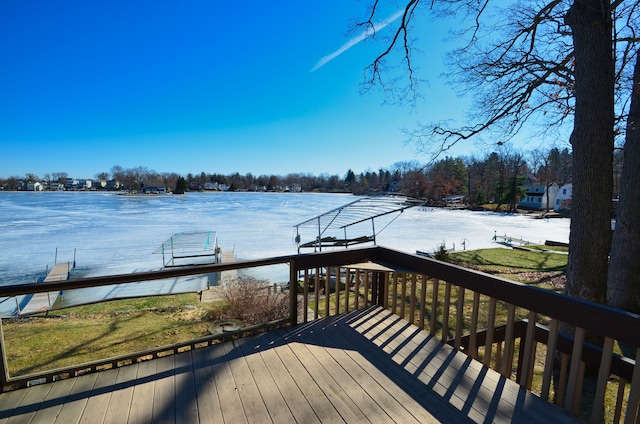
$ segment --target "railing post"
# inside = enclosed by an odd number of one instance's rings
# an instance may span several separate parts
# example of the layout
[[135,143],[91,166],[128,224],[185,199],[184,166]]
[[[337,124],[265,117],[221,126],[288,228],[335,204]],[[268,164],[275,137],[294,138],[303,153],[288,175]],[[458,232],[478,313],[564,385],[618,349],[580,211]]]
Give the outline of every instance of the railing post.
[[7,384],[7,381],[9,377],[8,372],[8,367],[4,345],[4,337],[2,327],[2,320],[0,317],[0,393],[4,392],[4,388]]
[[289,264],[290,268],[289,287],[289,304],[290,324],[293,326],[297,325],[298,316],[297,293],[297,272],[294,259]]
[[385,287],[384,289],[385,275],[386,273],[382,271],[374,271],[373,274],[371,292],[372,290],[372,304],[383,307],[383,308],[387,306],[385,300]]

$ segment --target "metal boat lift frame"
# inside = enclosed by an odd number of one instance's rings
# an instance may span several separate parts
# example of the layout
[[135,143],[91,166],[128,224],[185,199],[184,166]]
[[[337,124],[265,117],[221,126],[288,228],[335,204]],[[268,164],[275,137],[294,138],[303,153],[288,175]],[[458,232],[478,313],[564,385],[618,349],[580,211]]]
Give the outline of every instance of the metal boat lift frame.
[[[340,247],[348,248],[349,246],[371,242],[375,245],[377,235],[387,227],[401,215],[404,210],[412,207],[424,205],[423,201],[403,196],[389,195],[385,196],[370,196],[361,198],[295,225],[296,242],[299,255],[302,249],[314,249],[314,251],[321,251],[325,248]],[[347,236],[347,228],[371,220],[371,234],[351,238]],[[307,242],[301,242],[300,227],[317,227],[317,235],[315,239]],[[397,214],[394,218],[378,231],[376,232],[375,219],[392,214]],[[343,239],[335,236],[325,236],[328,231],[343,230]]]

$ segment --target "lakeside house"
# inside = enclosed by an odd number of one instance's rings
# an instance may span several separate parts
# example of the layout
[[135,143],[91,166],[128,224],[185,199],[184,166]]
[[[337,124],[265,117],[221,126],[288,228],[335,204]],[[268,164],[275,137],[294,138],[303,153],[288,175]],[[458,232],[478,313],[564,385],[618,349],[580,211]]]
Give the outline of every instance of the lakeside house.
[[572,182],[564,185],[560,188],[555,200],[554,207],[554,212],[565,213],[570,212],[571,208],[572,190]]
[[37,182],[31,182],[27,183],[27,190],[30,191],[43,191],[43,187],[41,183]]
[[147,181],[142,183],[140,189],[140,193],[147,194],[166,194],[167,192],[166,188],[163,181],[159,180],[153,181]]
[[526,187],[526,195],[518,203],[518,207],[523,209],[544,210],[548,210],[554,205],[559,188],[556,183],[547,184],[545,183],[532,183]]

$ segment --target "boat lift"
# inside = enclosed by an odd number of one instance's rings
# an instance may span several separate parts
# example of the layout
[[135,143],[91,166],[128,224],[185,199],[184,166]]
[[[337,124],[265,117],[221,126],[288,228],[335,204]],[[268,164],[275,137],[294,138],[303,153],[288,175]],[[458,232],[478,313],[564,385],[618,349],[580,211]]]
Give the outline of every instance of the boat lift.
[[163,266],[166,268],[192,265],[211,264],[219,263],[221,252],[218,246],[216,233],[213,231],[196,231],[192,232],[182,232],[173,235],[160,246],[153,254],[162,254],[163,260]]
[[[341,247],[347,248],[351,246],[371,242],[376,245],[376,236],[401,215],[404,210],[412,207],[425,205],[423,201],[403,196],[371,196],[360,198],[352,202],[295,225],[295,239],[299,255],[303,249],[311,249],[315,252],[330,248]],[[301,233],[305,229],[313,229],[313,239],[303,242]],[[384,226],[376,231],[375,220],[382,220],[385,216]],[[351,237],[347,233],[348,228],[351,232],[359,231],[360,235]],[[369,220],[371,226],[371,230],[367,230]]]

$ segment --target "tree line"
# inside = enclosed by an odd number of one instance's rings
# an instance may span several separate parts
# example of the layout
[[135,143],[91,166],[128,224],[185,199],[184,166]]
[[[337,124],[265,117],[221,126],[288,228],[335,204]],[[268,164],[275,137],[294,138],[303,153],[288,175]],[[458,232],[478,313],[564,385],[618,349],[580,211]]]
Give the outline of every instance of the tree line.
[[[572,181],[572,155],[569,149],[552,148],[547,150],[535,150],[525,153],[502,146],[490,153],[463,157],[445,157],[427,164],[414,160],[395,163],[387,169],[369,170],[357,173],[349,169],[344,176],[324,174],[319,175],[292,173],[283,176],[273,175],[259,175],[234,173],[229,175],[203,172],[196,174],[159,173],[144,166],[129,168],[114,166],[109,173],[102,172],[95,175],[95,180],[101,181],[112,180],[118,181],[118,190],[138,190],[145,184],[161,182],[169,191],[178,192],[204,190],[213,185],[231,191],[280,191],[296,186],[305,192],[343,192],[358,195],[387,193],[392,192],[427,200],[435,204],[440,203],[448,196],[464,195],[468,204],[503,203],[514,207],[522,194],[523,183],[531,180],[546,184],[555,183],[559,186]],[[21,182],[40,182],[47,188],[53,183],[65,184],[70,176],[64,172],[45,174],[42,179],[34,174],[0,180],[0,185],[6,190],[18,190]],[[112,184],[109,189],[116,189]]]

